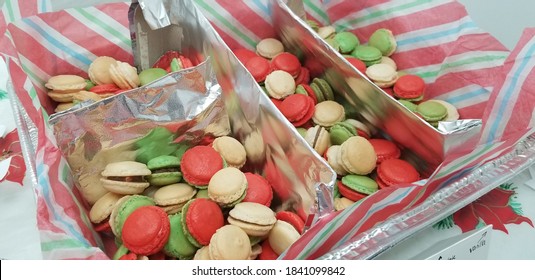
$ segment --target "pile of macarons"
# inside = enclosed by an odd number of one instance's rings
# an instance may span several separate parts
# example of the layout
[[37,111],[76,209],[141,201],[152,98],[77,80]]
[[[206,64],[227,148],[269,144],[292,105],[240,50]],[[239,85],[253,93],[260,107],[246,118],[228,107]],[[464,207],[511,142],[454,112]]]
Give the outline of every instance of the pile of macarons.
[[384,28],[380,28],[374,31],[368,39],[367,44],[361,44],[362,41],[353,33],[347,31],[337,32],[333,26],[320,26],[316,21],[308,20],[307,23],[323,39],[332,47],[343,55],[347,61],[379,87],[383,89],[386,93],[397,99],[401,104],[436,128],[439,121],[454,121],[459,119],[459,114],[456,108],[450,103],[440,100],[430,100],[424,101],[425,82],[420,76],[413,74],[408,74],[398,70],[396,62],[390,57],[396,52],[397,44],[394,34],[391,30]]
[[142,71],[139,74],[135,67],[126,62],[119,61],[109,56],[100,56],[93,60],[87,71],[87,78],[78,75],[68,74],[55,75],[49,78],[45,85],[48,91],[47,94],[50,98],[58,103],[54,111],[57,112],[67,110],[76,104],[88,100],[97,101],[114,95],[149,83],[169,73],[194,66],[190,60],[179,53],[175,51],[169,51],[160,57],[153,67]]
[[118,248],[112,259],[179,259],[222,260],[275,259],[300,237],[304,229],[304,220],[299,214],[289,211],[274,211],[278,205],[271,205],[274,198],[273,186],[261,175],[242,170],[247,161],[247,150],[239,141],[232,137],[224,135],[200,145],[184,148],[170,154],[151,157],[144,156],[148,161],[121,161],[108,163],[101,174],[102,187],[108,191],[93,204],[89,213],[90,220],[94,223],[96,230],[114,237]]

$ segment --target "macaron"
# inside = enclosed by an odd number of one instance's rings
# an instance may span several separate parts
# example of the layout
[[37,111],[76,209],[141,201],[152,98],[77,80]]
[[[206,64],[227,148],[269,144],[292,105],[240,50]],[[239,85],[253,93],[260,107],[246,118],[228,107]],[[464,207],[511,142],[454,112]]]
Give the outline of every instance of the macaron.
[[314,105],[318,103],[318,101],[316,95],[314,91],[311,87],[310,85],[303,83],[297,85],[295,93],[298,94],[306,95],[310,97],[311,97],[314,102]]
[[227,218],[228,223],[239,227],[245,231],[248,236],[257,237],[264,237],[268,234],[277,220],[275,217],[275,213],[267,206],[253,202],[243,202],[236,204],[234,208],[230,210],[228,220]]
[[353,201],[345,197],[338,197],[334,199],[334,207],[336,211],[341,211],[349,207],[355,203],[355,201]]
[[299,232],[290,224],[284,221],[277,220],[272,229],[269,233],[268,238],[270,246],[277,255],[281,255],[285,251],[296,241],[300,238]]
[[246,172],[244,174],[247,180],[247,185],[248,183],[246,194],[242,202],[253,202],[258,203],[264,205],[268,207],[270,206],[273,198],[273,191],[271,186],[265,178],[258,174],[254,173]]
[[315,105],[314,115],[313,113],[312,119],[314,123],[323,127],[329,128],[335,124],[344,120],[345,118],[345,111],[344,107],[335,101],[328,100],[319,103]]
[[311,85],[310,85],[316,94],[318,102],[329,100],[334,100],[334,92],[332,88],[329,83],[325,80],[321,78],[314,78]]
[[243,200],[246,193],[248,183],[245,174],[235,167],[226,167],[216,172],[209,181],[208,188],[208,194],[211,200],[215,201],[222,207],[231,207]]
[[101,173],[104,178],[99,179],[102,183],[103,188],[111,192],[119,194],[138,194],[143,192],[149,185],[145,178],[147,176],[151,175],[151,172],[145,164],[133,161],[121,161],[107,164],[105,168]]
[[411,101],[417,101],[424,97],[423,96],[425,87],[425,83],[423,79],[417,75],[409,74],[405,74],[407,75],[400,76],[394,85],[393,89],[394,91],[394,96],[401,99],[405,99]]
[[[397,71],[397,63],[391,58],[387,56],[383,56],[380,63],[390,65],[393,69]],[[398,74],[399,76],[399,73]]]
[[110,67],[117,62],[114,58],[106,56],[100,56],[95,59],[89,66],[88,71],[88,75],[91,81],[97,85],[106,84],[114,84],[113,80],[110,74]]
[[334,145],[340,145],[344,142],[349,138],[357,135],[357,131],[355,127],[352,125],[346,122],[338,122],[331,126],[329,130],[331,142]]
[[305,222],[301,219],[299,215],[293,212],[287,211],[278,211],[275,216],[277,220],[285,221],[286,222],[292,225],[298,232],[298,233],[303,234],[305,226]]
[[346,60],[353,66],[362,73],[365,74],[367,68],[365,63],[358,59],[354,57],[350,56],[345,56]]
[[215,260],[248,260],[251,254],[251,246],[247,235],[240,227],[232,225],[225,225],[217,230],[211,239],[208,248],[210,259]]
[[322,156],[325,152],[331,145],[329,132],[323,127],[317,124],[316,126],[309,128],[306,133],[305,138],[306,142],[317,152]]
[[110,65],[109,73],[112,80],[114,84],[116,84],[119,88],[128,90],[130,89],[137,88],[140,84],[140,82],[136,68],[125,62],[117,61]]
[[182,157],[180,165],[184,180],[188,183],[198,188],[206,188],[213,175],[224,167],[224,161],[220,154],[211,146],[194,146],[186,151]]
[[294,94],[296,86],[294,78],[288,73],[284,71],[280,70],[275,70],[269,74],[266,78],[265,82],[265,86],[269,96],[276,99],[283,99],[290,95]]
[[284,99],[281,103],[279,109],[284,116],[296,127],[302,126],[306,123],[313,117],[315,110],[314,100],[307,95],[297,94],[293,94]]
[[196,195],[197,189],[185,183],[176,183],[161,187],[154,192],[153,198],[155,203],[159,206],[163,208],[168,214],[172,214],[180,212],[185,204]]
[[369,139],[370,144],[372,145],[377,156],[377,164],[381,163],[385,160],[393,158],[399,158],[401,154],[401,152],[399,148],[396,144],[391,141],[384,139],[380,139],[376,138],[378,139]]
[[352,201],[358,201],[366,197],[367,195],[358,192],[345,185],[342,181],[337,181],[337,183],[336,187],[338,191],[339,194],[343,197],[348,199]]
[[199,248],[208,245],[215,232],[224,225],[224,218],[221,209],[217,203],[208,199],[201,198],[197,198],[189,201],[184,207],[182,211],[182,220],[184,232],[190,243]]
[[246,151],[243,145],[239,141],[232,137],[228,136],[220,136],[222,137],[215,138],[212,144],[212,146],[221,156],[229,167],[233,167],[240,168],[245,164],[246,160]]
[[294,54],[287,52],[282,52],[273,57],[271,61],[271,67],[272,71],[281,70],[289,73],[292,77],[297,78],[300,73],[301,69],[301,64],[298,58]]
[[398,79],[398,75],[396,70],[387,64],[378,63],[372,65],[366,69],[366,75],[378,86],[382,88],[386,88],[390,87],[394,85]]
[[334,35],[334,40],[338,42],[340,51],[342,54],[346,54],[351,53],[360,42],[358,38],[354,33],[346,31],[342,32],[338,32],[338,33]]
[[360,60],[365,63],[366,66],[368,67],[374,64],[380,63],[382,56],[382,54],[380,50],[374,47],[367,45],[359,45],[355,47],[355,48],[351,53],[352,56]]
[[325,157],[327,161],[331,167],[335,172],[337,175],[342,176],[347,174],[347,171],[346,171],[341,163],[341,159],[339,158],[340,152],[339,154],[340,145],[333,145],[329,147],[325,153]]
[[73,98],[72,94],[84,90],[87,84],[84,78],[76,75],[57,75],[50,78],[44,86],[50,90],[47,94],[50,98],[57,102],[61,102],[65,103],[72,102]]
[[93,86],[89,91],[96,94],[103,96],[110,96],[121,90],[122,89],[115,84],[113,83],[111,84],[102,84]]
[[310,72],[308,68],[306,67],[301,67],[301,69],[298,76],[295,78],[295,82],[297,85],[300,84],[308,84],[310,81]]
[[416,113],[420,115],[424,120],[428,122],[435,127],[438,126],[438,122],[444,119],[447,115],[447,110],[445,106],[438,102],[434,101],[425,101],[418,104],[416,109]]
[[446,116],[442,121],[455,121],[459,119],[460,117],[459,113],[456,107],[450,103],[446,101],[437,99],[431,99],[433,100],[428,100],[430,101],[437,102],[441,104],[445,107],[447,111],[447,115]]
[[417,170],[410,164],[406,161],[399,159],[387,159],[380,164],[377,169],[377,181],[379,188],[383,188],[393,186],[399,184],[406,184],[414,182],[419,180],[420,176]]
[[250,59],[259,56],[253,51],[248,49],[242,48],[237,48],[239,49],[234,49],[233,52],[234,54],[243,65],[245,65],[248,61]]
[[195,256],[194,254],[193,260],[211,260],[209,253],[209,246],[204,246],[202,247],[196,251]]
[[384,28],[380,28],[373,32],[368,41],[368,45],[375,47],[381,51],[382,55],[387,56],[392,55],[395,51],[397,47],[397,43],[395,38],[391,30]]
[[142,70],[139,74],[140,85],[143,86],[148,84],[168,74],[164,69],[160,68],[147,68],[149,69]]
[[341,51],[340,48],[340,43],[334,39],[335,34],[332,35],[324,39],[326,43],[332,47],[337,53]]
[[244,65],[246,68],[251,74],[255,80],[255,81],[259,83],[263,83],[265,80],[268,74],[271,72],[270,63],[266,58],[260,56],[256,56],[249,59],[248,60]]
[[398,102],[401,103],[401,104],[412,112],[416,112],[417,106],[418,105],[410,101],[402,99],[399,99]]
[[89,213],[89,217],[91,221],[96,224],[100,223],[105,220],[108,219],[120,198],[124,196],[116,193],[108,192],[103,196],[98,199],[92,206]]
[[135,210],[143,206],[154,206],[155,204],[152,198],[144,196],[138,195],[129,195],[121,198],[116,204],[112,211],[109,219],[109,223],[113,233],[117,238],[121,239],[122,229],[125,221],[128,216]]
[[378,190],[378,186],[376,182],[372,179],[370,177],[361,175],[350,174],[342,177],[341,182],[346,186],[352,190],[365,195],[369,195],[372,194]]
[[358,136],[365,137],[363,138],[369,139],[372,134],[372,132],[368,126],[361,122],[357,120],[353,119],[347,119],[343,121],[353,126],[357,131]]
[[260,260],[274,260],[278,259],[279,255],[280,254],[275,253],[272,248],[270,244],[269,243],[269,239],[268,241],[267,239],[263,241],[261,245],[262,251],[258,256],[257,259]]
[[335,26],[327,25],[325,26],[323,26],[319,27],[317,32],[319,36],[323,39],[325,39],[334,35],[335,35],[336,31],[337,30],[333,27]]
[[179,182],[182,178],[182,174],[180,171],[180,161],[178,157],[169,155],[163,155],[152,159],[147,163],[147,167],[151,170],[151,174],[147,177],[148,181],[151,185],[159,186],[163,186]]
[[272,59],[274,57],[278,54],[284,52],[284,47],[281,41],[278,40],[274,38],[265,38],[260,41],[256,46],[256,53],[261,56],[268,59]]
[[366,175],[370,173],[374,170],[376,166],[377,156],[372,146],[366,138],[358,136],[353,136],[346,140],[341,146],[339,152],[339,157],[341,161],[341,164],[346,171],[351,174]]
[[167,215],[161,208],[154,206],[142,206],[133,211],[126,219],[122,231],[122,240],[125,247],[129,249],[129,251],[138,255],[148,256],[156,253],[163,249],[168,240],[170,232],[170,223]]
[[170,230],[170,234],[168,240],[165,244],[163,250],[166,255],[177,258],[183,260],[188,259],[192,259],[196,252],[198,248],[192,245],[184,233],[182,219],[182,215],[180,214],[169,215]]

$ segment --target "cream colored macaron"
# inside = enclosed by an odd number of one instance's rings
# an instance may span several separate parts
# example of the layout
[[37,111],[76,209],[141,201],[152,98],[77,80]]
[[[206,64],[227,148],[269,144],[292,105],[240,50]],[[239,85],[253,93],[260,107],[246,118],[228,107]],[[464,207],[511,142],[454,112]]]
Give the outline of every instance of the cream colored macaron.
[[217,260],[248,260],[251,254],[251,247],[249,237],[240,227],[232,225],[225,225],[217,230],[211,238],[208,246],[210,259]]
[[208,246],[204,246],[199,249],[198,249],[193,258],[193,260],[211,260],[209,252],[209,248]]
[[305,138],[306,142],[317,152],[321,155],[323,155],[327,149],[331,146],[330,134],[325,128],[317,124],[316,126],[309,128],[306,133]]
[[328,100],[319,103],[315,105],[315,110],[312,119],[314,123],[323,127],[329,128],[336,123],[345,120],[345,110],[343,106],[335,101]]
[[265,86],[269,96],[276,99],[283,99],[286,97],[295,93],[296,87],[295,81],[291,74],[281,70],[275,70],[268,75],[265,80]]
[[339,153],[340,145],[334,145],[330,147],[329,147],[326,152],[326,157],[329,164],[337,174],[337,175],[342,176],[347,175],[347,172],[343,167],[339,158]]
[[116,62],[110,65],[109,72],[110,76],[112,80],[116,85],[122,89],[130,89],[137,88],[140,84],[140,80],[136,68],[125,62],[116,61]]
[[120,198],[124,196],[109,192],[97,200],[90,210],[89,215],[91,222],[95,223],[99,223],[103,221],[109,217],[112,211],[116,205]]
[[366,175],[370,173],[374,170],[376,166],[377,156],[373,147],[369,141],[365,138],[360,136],[353,136],[346,140],[341,146],[339,150],[339,156],[341,164],[346,171],[351,174]]
[[224,159],[228,166],[232,167],[241,168],[245,164],[246,160],[246,151],[243,145],[239,141],[232,137],[227,136],[223,136],[217,138],[213,141],[212,146],[222,157]]
[[336,211],[340,211],[354,204],[354,201],[351,200],[344,197],[339,197],[341,198],[335,198],[334,201],[334,206]]
[[336,33],[334,26],[328,25],[320,27],[319,27],[317,32],[319,36],[323,39],[326,39]]
[[58,76],[53,76],[49,79],[45,85],[49,90],[58,94],[65,93],[73,93],[82,90],[86,87],[86,83],[85,79],[77,75],[56,75]]
[[266,236],[272,228],[276,221],[275,213],[268,207],[259,203],[249,202],[242,202],[235,205],[233,209],[229,212],[228,223],[234,225],[241,227],[249,236],[257,236],[259,237]]
[[112,78],[110,74],[110,67],[117,62],[114,58],[106,56],[100,56],[93,61],[90,65],[88,69],[88,73],[90,80],[94,83],[98,85],[105,84],[110,84],[114,83]]
[[261,56],[268,59],[271,59],[277,55],[283,52],[284,52],[284,47],[281,41],[278,40],[274,38],[265,38],[258,43],[256,47],[256,53]]
[[277,220],[277,221],[270,232],[268,237],[268,241],[274,252],[280,255],[287,249],[296,241],[300,238],[300,235],[296,229],[290,224],[281,220]]
[[144,178],[152,173],[145,164],[133,161],[122,161],[108,164],[100,174],[105,178],[101,178],[102,186],[109,191],[119,194],[140,194],[150,185]]
[[216,172],[210,180],[207,188],[210,199],[216,202],[223,207],[230,207],[241,201],[245,197],[247,186],[247,179],[243,172],[234,167],[226,167]]
[[161,207],[169,214],[173,214],[181,211],[183,206],[191,199],[196,195],[197,190],[193,187],[188,184],[184,183],[176,183],[170,185],[164,186],[160,188],[154,192],[153,198],[156,204]]
[[378,86],[382,88],[387,88],[393,86],[398,79],[398,75],[396,70],[391,66],[387,64],[380,63],[369,66],[366,70],[366,75]]

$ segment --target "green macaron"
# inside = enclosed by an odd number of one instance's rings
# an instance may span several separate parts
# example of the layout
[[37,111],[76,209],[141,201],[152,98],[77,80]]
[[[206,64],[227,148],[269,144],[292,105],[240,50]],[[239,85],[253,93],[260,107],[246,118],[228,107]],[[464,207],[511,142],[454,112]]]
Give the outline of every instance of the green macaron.
[[350,174],[343,177],[342,178],[342,183],[346,186],[353,190],[362,194],[370,195],[378,190],[378,185],[375,180],[374,180],[367,176]]
[[85,82],[86,82],[86,86],[85,86],[84,90],[88,91],[93,87],[96,85],[91,81],[92,80],[86,79]]
[[209,199],[208,190],[206,189],[200,189],[198,190],[197,191],[197,192],[195,196],[195,198],[205,198]]
[[345,32],[340,32],[335,35],[334,38],[335,41],[338,42],[339,48],[341,53],[346,54],[351,53],[355,48],[357,46],[361,43],[360,42],[357,36],[351,32],[343,31]]
[[320,88],[317,83],[311,83],[310,86],[312,89],[316,97],[318,103],[325,101],[324,96]]
[[340,52],[340,46],[339,42],[334,39],[334,37],[328,37],[330,38],[326,38],[325,40],[336,52]]
[[311,27],[315,32],[317,32],[319,28],[319,24],[316,21],[312,20],[306,20],[307,25]]
[[338,122],[333,125],[330,129],[329,134],[330,132],[330,139],[332,144],[335,145],[340,145],[344,142],[349,138],[353,136],[356,136],[357,134],[356,128],[350,124],[345,122]]
[[300,135],[304,138],[305,138],[307,131],[307,129],[302,127],[298,127],[300,128],[296,128]]
[[139,75],[140,85],[143,86],[152,82],[168,74],[167,71],[161,68],[149,68],[140,72]]
[[177,258],[182,260],[191,259],[197,250],[198,248],[191,244],[189,240],[186,236],[184,232],[182,220],[182,215],[179,213],[169,216],[170,226],[170,234],[167,242],[165,245],[163,250],[166,255]]
[[114,254],[112,258],[114,260],[118,260],[125,255],[129,253],[129,249],[127,248],[122,244],[118,247],[117,251]]
[[375,47],[381,51],[382,55],[386,56],[390,56],[395,52],[397,45],[395,38],[390,30],[382,28],[375,31],[369,38],[368,45]]
[[180,171],[179,172],[180,160],[175,156],[167,155],[163,155],[152,159],[148,161],[147,166],[152,172],[148,177],[148,181],[151,185],[158,186],[163,186],[172,184],[177,183],[182,179],[182,175]]
[[178,71],[182,69],[184,69],[183,68],[182,64],[180,60],[176,58],[174,58],[171,60],[170,67],[171,71],[174,72]]
[[351,53],[352,56],[364,62],[367,67],[368,67],[374,64],[380,63],[382,58],[382,54],[380,50],[374,47],[366,45],[358,45]]
[[[320,90],[320,91],[323,96],[322,100],[334,100],[334,93],[332,88],[326,80],[319,78],[314,78],[312,82],[312,84],[316,84]],[[318,102],[320,102],[319,99]]]
[[114,222],[110,225],[112,226],[112,230],[117,237],[121,238],[122,234],[122,230],[124,223],[129,215],[137,209],[143,206],[154,206],[155,204],[152,198],[146,196],[138,195],[134,195],[130,196],[126,196],[120,199],[117,206],[112,212],[110,219]]
[[416,112],[417,105],[413,103],[410,101],[402,99],[401,99],[397,101],[399,101],[399,103],[400,103],[408,109],[413,112]]
[[434,101],[425,101],[417,105],[416,111],[423,119],[429,122],[437,122],[443,119],[447,116],[447,111],[446,107],[439,103]]

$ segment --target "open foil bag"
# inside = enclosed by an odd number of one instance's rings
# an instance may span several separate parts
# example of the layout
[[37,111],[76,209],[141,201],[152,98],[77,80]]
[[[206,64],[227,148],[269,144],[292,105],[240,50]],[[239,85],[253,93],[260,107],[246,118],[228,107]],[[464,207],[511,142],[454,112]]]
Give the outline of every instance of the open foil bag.
[[[365,38],[378,27],[392,28],[400,47],[399,60],[409,72],[424,76],[432,91],[427,92],[432,97],[449,101],[459,107],[463,119],[483,119],[484,128],[477,146],[445,153],[440,166],[429,180],[381,191],[343,211],[322,216],[282,257],[288,259],[366,259],[371,258],[420,230],[447,216],[533,164],[535,140],[532,135],[535,79],[533,67],[535,60],[533,52],[535,29],[527,30],[513,51],[509,51],[488,34],[476,27],[458,2],[445,0],[419,1],[409,5],[404,1],[322,1],[311,0],[303,2],[307,18],[314,18],[322,23],[335,25],[338,30],[350,29]],[[72,196],[79,197],[65,160],[61,157],[48,121],[48,113],[53,108],[45,94],[43,85],[50,74],[62,69],[70,73],[82,72],[89,65],[81,60],[65,63],[69,57],[81,58],[72,49],[90,44],[70,39],[69,35],[83,41],[80,34],[61,34],[60,30],[66,25],[83,26],[95,32],[101,41],[119,47],[113,49],[115,57],[131,63],[132,59],[127,17],[128,7],[124,3],[85,8],[79,8],[31,17],[35,14],[61,9],[53,5],[40,5],[38,1],[11,1],[7,0],[0,18],[7,23],[17,21],[9,28],[11,41],[3,37],[0,41],[10,71],[12,100],[19,125],[25,158],[36,189],[38,216],[44,259],[84,258],[107,258],[96,245],[100,239],[93,232],[85,215],[85,208]],[[261,38],[279,37],[272,20],[278,16],[294,20],[281,28],[311,32],[299,19],[304,13],[291,1],[292,12],[283,2],[266,0],[250,2],[195,0],[197,5],[230,48],[244,47],[252,49]],[[211,54],[219,79],[223,95],[229,95],[227,108],[249,108],[245,106],[234,106],[244,100],[232,102],[233,90],[241,87],[238,77],[220,70],[236,67],[235,58]],[[312,49],[322,50],[328,61],[340,62],[337,54],[311,34],[297,33],[306,38],[311,38]],[[256,110],[234,109],[239,114],[256,117]],[[52,63],[40,58],[40,54],[51,52]],[[12,42],[26,41],[33,43],[12,46]],[[377,88],[367,83],[366,88],[377,93]],[[336,66],[347,70],[347,64]],[[253,123],[247,118],[246,127]],[[20,13],[12,13],[14,6]],[[352,75],[360,75],[350,68]]]

